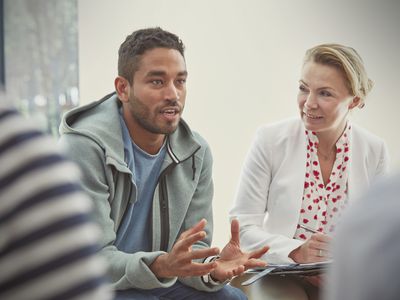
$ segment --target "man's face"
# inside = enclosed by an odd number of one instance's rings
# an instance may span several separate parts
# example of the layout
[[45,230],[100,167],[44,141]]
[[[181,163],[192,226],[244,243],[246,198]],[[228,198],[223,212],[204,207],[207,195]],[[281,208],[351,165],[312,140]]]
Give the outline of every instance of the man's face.
[[128,87],[128,101],[124,107],[128,112],[127,116],[134,124],[139,126],[146,131],[155,134],[169,134],[175,131],[177,127],[184,108],[186,93],[186,82],[187,74],[185,61],[180,52],[174,49],[159,48],[146,51],[140,58],[138,68],[134,75],[133,84]]

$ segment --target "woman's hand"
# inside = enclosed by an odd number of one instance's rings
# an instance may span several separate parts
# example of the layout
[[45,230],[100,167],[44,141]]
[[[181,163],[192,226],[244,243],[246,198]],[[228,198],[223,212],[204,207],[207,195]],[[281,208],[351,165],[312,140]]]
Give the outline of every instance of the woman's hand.
[[318,262],[325,261],[331,258],[329,251],[332,238],[325,234],[321,233],[314,233],[306,242],[299,247],[293,250],[289,255],[289,257],[298,263],[303,263]]

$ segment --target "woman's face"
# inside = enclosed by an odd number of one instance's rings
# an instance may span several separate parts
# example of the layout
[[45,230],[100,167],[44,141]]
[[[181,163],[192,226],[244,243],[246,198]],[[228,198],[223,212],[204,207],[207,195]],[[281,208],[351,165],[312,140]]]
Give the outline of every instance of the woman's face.
[[319,133],[328,133],[338,137],[343,131],[347,121],[347,117],[349,110],[353,108],[358,104],[359,98],[351,95],[346,85],[344,76],[341,71],[334,67],[317,63],[311,61],[304,64],[301,74],[301,78],[299,82],[298,103],[300,111],[301,117],[305,125],[306,129]]

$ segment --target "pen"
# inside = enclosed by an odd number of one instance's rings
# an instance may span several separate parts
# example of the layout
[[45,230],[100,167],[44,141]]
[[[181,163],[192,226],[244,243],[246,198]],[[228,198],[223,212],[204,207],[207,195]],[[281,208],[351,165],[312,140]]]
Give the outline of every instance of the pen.
[[307,231],[311,232],[312,233],[322,233],[314,229],[309,227],[302,224],[299,224],[299,226]]
[[251,284],[260,279],[261,278],[276,269],[274,268],[276,267],[268,267],[259,273],[255,275],[249,279],[241,283],[242,286],[246,286]]

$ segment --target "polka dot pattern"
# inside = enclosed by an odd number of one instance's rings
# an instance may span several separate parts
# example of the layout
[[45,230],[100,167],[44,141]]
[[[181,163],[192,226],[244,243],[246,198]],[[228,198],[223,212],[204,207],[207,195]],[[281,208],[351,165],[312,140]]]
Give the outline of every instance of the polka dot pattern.
[[321,232],[328,233],[333,232],[342,211],[347,205],[347,183],[348,175],[346,170],[350,160],[350,147],[349,143],[351,131],[351,125],[348,125],[336,144],[336,158],[328,182],[324,184],[317,154],[317,151],[319,142],[315,132],[304,131],[308,139],[307,150],[306,170],[303,195],[299,221],[294,238],[302,240],[308,239],[313,234],[299,226],[302,224]]

